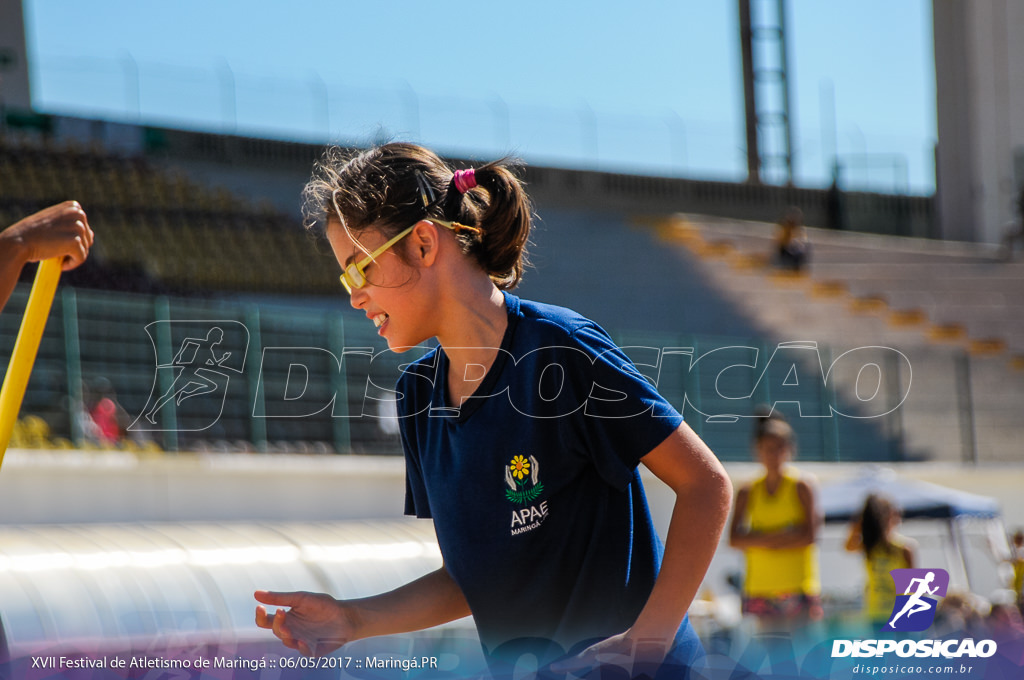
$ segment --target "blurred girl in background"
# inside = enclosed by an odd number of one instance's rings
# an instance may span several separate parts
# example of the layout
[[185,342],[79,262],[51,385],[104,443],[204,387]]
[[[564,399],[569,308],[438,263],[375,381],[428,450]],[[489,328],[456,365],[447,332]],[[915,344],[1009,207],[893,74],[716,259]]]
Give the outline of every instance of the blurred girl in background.
[[886,625],[896,597],[894,582],[890,574],[893,569],[915,568],[915,543],[895,532],[900,520],[899,509],[892,500],[877,494],[871,494],[866,498],[862,511],[851,524],[845,547],[850,552],[862,552],[865,560],[866,578],[864,601],[865,614],[873,628]]

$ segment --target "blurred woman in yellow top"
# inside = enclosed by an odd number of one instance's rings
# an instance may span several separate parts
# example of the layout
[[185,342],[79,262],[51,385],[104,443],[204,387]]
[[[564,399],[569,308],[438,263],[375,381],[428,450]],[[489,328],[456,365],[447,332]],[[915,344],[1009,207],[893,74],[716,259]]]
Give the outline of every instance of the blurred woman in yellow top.
[[741,487],[738,493],[730,529],[730,546],[744,551],[746,566],[743,594],[743,611],[756,616],[762,629],[794,630],[798,626],[821,618],[819,565],[816,541],[821,521],[815,484],[788,463],[794,453],[794,439],[792,427],[777,415],[759,419],[754,438],[755,451],[766,472],[763,477]]
[[895,533],[901,517],[896,504],[881,495],[869,494],[860,515],[851,523],[850,531],[845,547],[850,552],[862,551],[865,557],[866,577],[864,601],[864,611],[872,627],[884,625],[891,613],[896,596],[894,581],[890,574],[892,569],[914,568],[916,543]]

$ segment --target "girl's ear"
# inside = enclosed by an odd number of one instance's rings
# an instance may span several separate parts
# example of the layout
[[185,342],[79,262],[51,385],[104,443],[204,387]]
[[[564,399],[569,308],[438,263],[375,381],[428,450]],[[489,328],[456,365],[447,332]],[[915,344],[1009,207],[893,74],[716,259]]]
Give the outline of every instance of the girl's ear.
[[439,227],[429,220],[420,220],[415,226],[409,237],[412,258],[420,265],[430,267],[435,261],[438,253],[440,242]]

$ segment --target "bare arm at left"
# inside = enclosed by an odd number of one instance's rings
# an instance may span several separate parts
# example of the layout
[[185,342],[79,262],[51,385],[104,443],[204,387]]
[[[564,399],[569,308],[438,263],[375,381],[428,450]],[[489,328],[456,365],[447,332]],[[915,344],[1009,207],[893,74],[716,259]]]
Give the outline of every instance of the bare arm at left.
[[4,306],[15,286],[22,268],[28,262],[36,262],[56,257],[63,258],[63,271],[78,267],[87,258],[94,236],[82,207],[76,201],[68,201],[44,209],[21,220],[0,232],[0,311]]

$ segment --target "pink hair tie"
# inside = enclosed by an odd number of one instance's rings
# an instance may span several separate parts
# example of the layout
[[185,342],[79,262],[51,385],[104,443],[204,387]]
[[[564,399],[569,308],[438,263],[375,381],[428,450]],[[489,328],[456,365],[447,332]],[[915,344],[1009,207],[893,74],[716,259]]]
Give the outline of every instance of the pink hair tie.
[[462,194],[464,194],[477,186],[474,169],[469,169],[467,170],[456,170],[453,176],[453,181],[457,190]]

